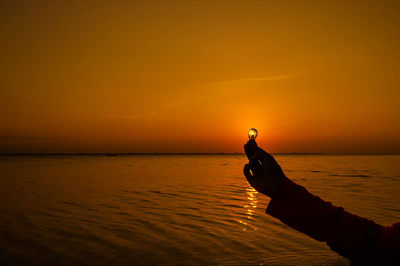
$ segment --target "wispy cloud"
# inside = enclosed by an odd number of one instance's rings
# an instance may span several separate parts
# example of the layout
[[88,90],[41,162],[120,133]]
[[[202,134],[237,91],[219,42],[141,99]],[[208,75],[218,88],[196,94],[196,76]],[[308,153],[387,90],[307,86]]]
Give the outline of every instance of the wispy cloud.
[[136,120],[147,119],[152,116],[156,116],[159,115],[160,112],[157,110],[146,110],[146,112],[145,113],[133,114],[126,114],[108,115],[104,116],[104,118],[115,120],[115,119],[120,120]]
[[287,74],[285,75],[280,75],[263,77],[255,78],[239,79],[235,80],[225,81],[226,82],[230,82],[234,83],[241,82],[248,82],[267,81],[280,80],[291,79],[300,76],[299,74]]
[[301,76],[301,74],[297,73],[292,73],[290,74],[285,74],[268,76],[251,78],[247,78],[231,80],[218,81],[205,83],[197,84],[200,85],[211,85],[230,84],[239,84],[244,83],[263,82],[268,81],[285,80],[295,78]]

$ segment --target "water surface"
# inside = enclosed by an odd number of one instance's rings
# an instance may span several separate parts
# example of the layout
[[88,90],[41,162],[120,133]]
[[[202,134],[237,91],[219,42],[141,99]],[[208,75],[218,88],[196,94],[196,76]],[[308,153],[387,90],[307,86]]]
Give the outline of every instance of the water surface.
[[[206,155],[169,156],[62,156],[0,157],[0,264],[100,264],[125,265],[166,264],[179,265],[196,264],[271,265],[346,265],[347,261],[333,252],[324,244],[311,239],[291,229],[264,213],[269,199],[251,189],[242,175],[242,168],[246,160],[244,155]],[[400,156],[277,155],[277,160],[290,178],[306,187],[312,192],[350,211],[385,225],[400,221]]]

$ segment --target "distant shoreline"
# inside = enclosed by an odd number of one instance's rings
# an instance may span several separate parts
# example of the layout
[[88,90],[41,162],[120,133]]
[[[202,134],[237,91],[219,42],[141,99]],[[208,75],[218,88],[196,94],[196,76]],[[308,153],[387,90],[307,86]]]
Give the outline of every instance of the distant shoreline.
[[[150,156],[157,155],[245,155],[245,153],[229,153],[219,152],[217,153],[0,153],[0,156],[129,156],[134,155],[132,156],[141,155],[152,155]],[[272,153],[275,154],[288,154],[307,155],[305,154],[314,155],[320,155],[324,153]]]
[[[181,156],[204,155],[245,155],[245,153],[228,153],[221,152],[217,153],[0,153],[0,157],[11,156],[105,156],[109,157],[122,156],[161,156],[166,155],[170,156],[172,155]],[[309,153],[294,152],[290,153],[270,153],[273,155],[400,155],[400,153]]]

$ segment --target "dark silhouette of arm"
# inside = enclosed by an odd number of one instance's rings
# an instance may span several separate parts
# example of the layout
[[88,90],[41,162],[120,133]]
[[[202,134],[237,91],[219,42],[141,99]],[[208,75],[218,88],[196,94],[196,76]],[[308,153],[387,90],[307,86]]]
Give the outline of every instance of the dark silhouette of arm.
[[251,186],[261,193],[272,198],[267,209],[267,213],[277,218],[287,225],[317,240],[326,242],[330,248],[349,260],[352,264],[361,265],[400,265],[400,222],[388,227],[384,227],[369,220],[350,213],[339,207],[334,206],[309,192],[302,186],[295,183],[286,177],[279,165],[273,157],[258,146],[254,140],[250,140],[244,147],[249,163],[244,166],[244,175]]
[[384,227],[369,220],[350,213],[339,207],[334,206],[318,197],[313,195],[302,186],[295,183],[288,179],[285,179],[274,194],[269,204],[266,212],[272,216],[280,220],[287,225],[319,241],[327,242],[329,247],[344,257],[349,259],[352,264],[359,265],[400,265],[400,222],[389,227]]

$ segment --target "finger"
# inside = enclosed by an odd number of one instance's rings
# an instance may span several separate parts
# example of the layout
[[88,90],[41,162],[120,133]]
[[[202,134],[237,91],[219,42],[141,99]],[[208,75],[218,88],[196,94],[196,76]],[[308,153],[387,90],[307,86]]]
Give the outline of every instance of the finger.
[[253,140],[254,141],[249,141],[248,143],[253,154],[255,154],[256,157],[260,159],[271,158],[273,158],[270,154],[258,146],[256,142]]
[[244,174],[247,180],[250,185],[253,183],[254,177],[251,172],[250,169],[250,164],[246,164],[244,167]]
[[249,162],[252,173],[255,178],[259,177],[263,175],[263,173],[268,172],[272,169],[274,169],[279,172],[283,175],[285,175],[284,174],[281,168],[273,156],[268,153],[261,148],[256,145],[255,141],[248,144],[252,146],[251,147],[252,151],[256,150],[254,157]]
[[250,147],[250,148],[254,154],[259,155],[263,155],[265,154],[261,151],[263,151],[257,144],[254,140],[250,140],[249,142],[248,140],[248,143]]
[[264,154],[258,150],[262,149],[257,146],[257,144],[254,139],[250,139],[244,146],[246,154],[249,160],[249,161],[257,157],[257,156],[261,158]]
[[252,148],[249,143],[249,142],[244,145],[244,150],[248,159],[249,159],[249,161],[253,159],[255,157],[255,153],[254,153]]
[[256,178],[261,177],[263,173],[263,169],[262,162],[257,158],[254,159],[249,162],[250,169],[254,178]]

